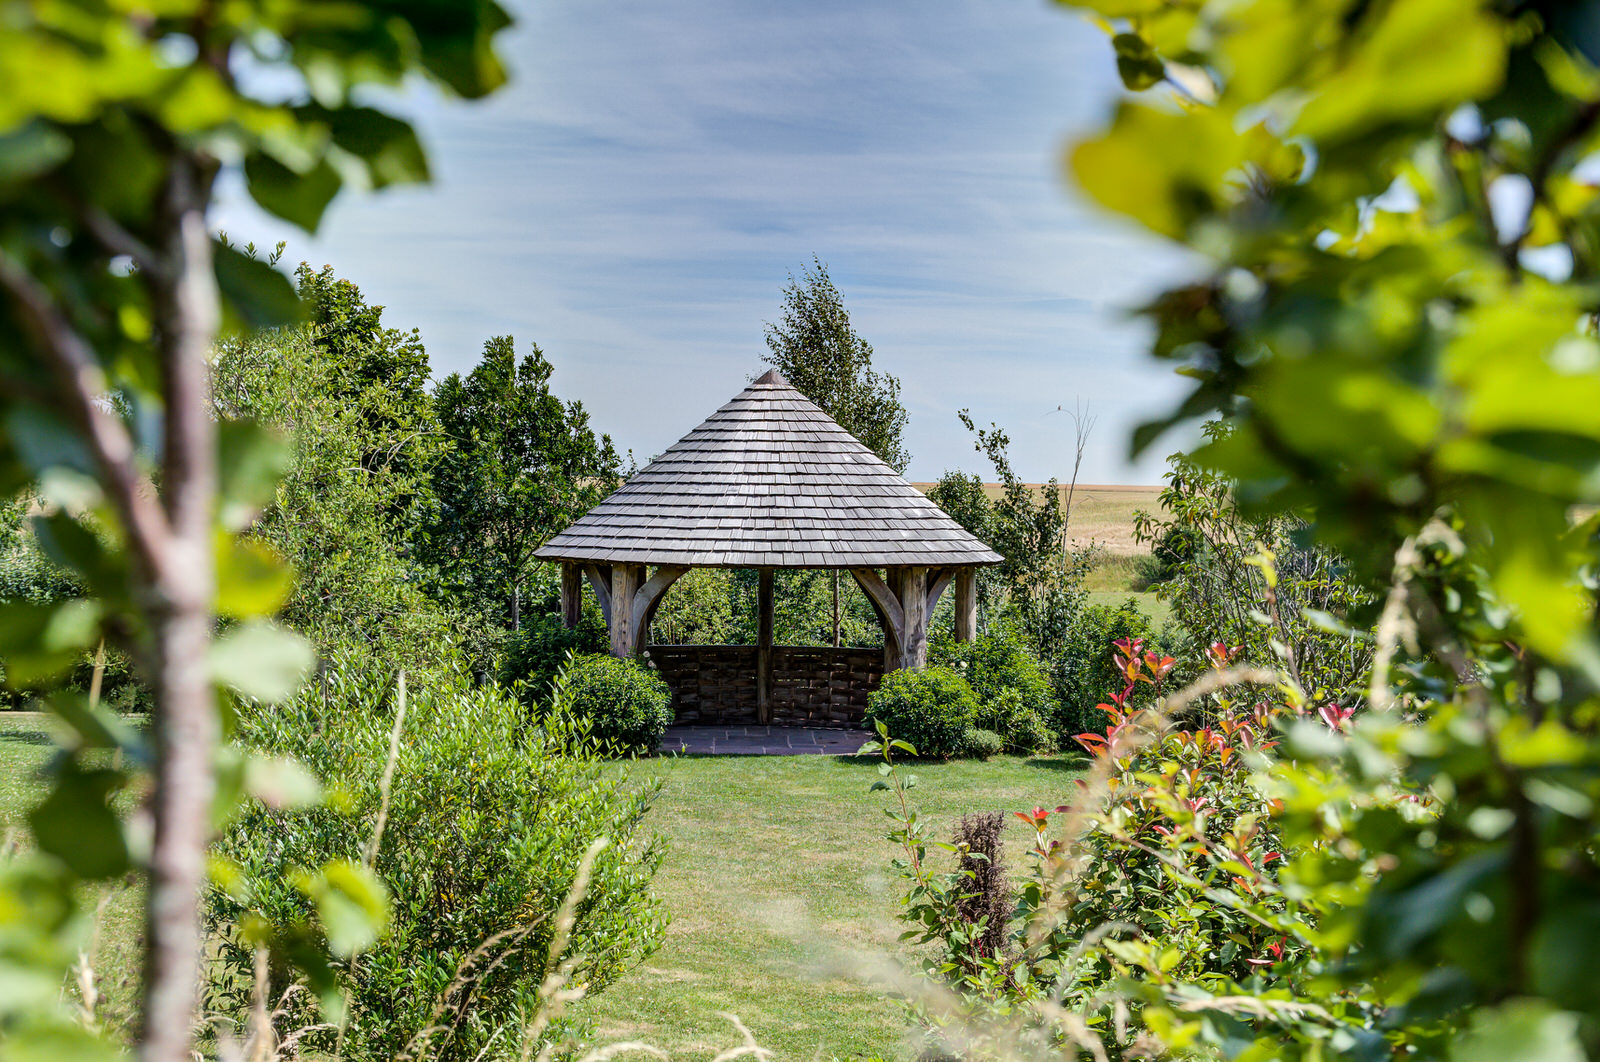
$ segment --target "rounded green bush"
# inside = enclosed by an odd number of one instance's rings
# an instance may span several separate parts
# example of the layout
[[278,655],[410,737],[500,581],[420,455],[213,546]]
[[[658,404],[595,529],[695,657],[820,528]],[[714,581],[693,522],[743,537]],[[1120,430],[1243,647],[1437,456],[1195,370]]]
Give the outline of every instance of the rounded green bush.
[[673,721],[670,690],[661,678],[638,662],[604,655],[578,657],[566,673],[563,696],[566,704],[574,714],[588,722],[595,737],[629,750],[647,754],[655,752],[666,729]]
[[1057,748],[1056,736],[1049,724],[1036,708],[1026,701],[1024,691],[1005,685],[988,696],[982,696],[976,723],[981,730],[997,734],[1004,747],[1021,752],[1054,753]]
[[[338,975],[350,1019],[338,1032],[346,1062],[389,1062],[424,1044],[429,1062],[505,1059],[493,1046],[525,1034],[527,1016],[538,1008],[557,916],[591,840],[606,836],[612,842],[598,857],[565,954],[578,963],[570,976],[593,998],[654,952],[665,939],[666,913],[651,884],[664,848],[645,823],[658,787],[605,760],[584,737],[587,727],[561,708],[530,720],[527,707],[495,683],[475,686],[463,671],[410,685],[399,756],[390,762],[397,696],[392,675],[370,667],[368,653],[340,650],[328,657],[324,683],[309,684],[287,703],[269,707],[252,702],[239,707],[237,741],[256,752],[297,760],[341,793],[339,805],[288,809],[248,800],[214,848],[233,866],[230,889],[208,889],[208,923],[218,947],[218,963],[209,963],[206,1012],[247,1019],[257,944],[240,927],[258,919],[273,941],[294,941],[317,918],[311,896],[297,883],[303,870],[361,856],[369,844],[380,805],[388,809],[385,828],[371,866],[394,899],[388,930]],[[305,1057],[334,1058],[336,1039],[312,992],[283,995],[284,1025],[305,1032]],[[460,972],[487,959],[495,966],[463,993]],[[453,999],[462,1008],[441,1036],[439,1005]],[[564,1029],[546,1033],[559,1043]]]
[[1001,736],[993,731],[974,727],[967,730],[963,737],[963,756],[985,760],[1004,751],[1005,743]]
[[934,663],[950,668],[970,683],[980,703],[976,726],[999,734],[1008,750],[1047,753],[1056,751],[1057,739],[1053,721],[1057,713],[1057,704],[1047,669],[1013,625],[1002,622],[968,643],[943,638],[931,647]]
[[972,727],[978,711],[977,699],[971,687],[961,676],[946,668],[932,667],[921,670],[897,670],[885,676],[879,688],[869,696],[866,722],[870,728],[881,722],[886,726],[891,737],[910,743],[920,756],[945,758],[963,754],[965,734]]

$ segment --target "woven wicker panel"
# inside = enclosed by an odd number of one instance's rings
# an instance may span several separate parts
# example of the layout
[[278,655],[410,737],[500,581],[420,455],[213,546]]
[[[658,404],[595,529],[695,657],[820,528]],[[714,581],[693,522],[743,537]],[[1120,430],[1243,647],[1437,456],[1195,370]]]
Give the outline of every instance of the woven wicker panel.
[[853,727],[861,725],[867,706],[867,697],[881,683],[884,662],[882,649],[797,647],[773,648],[770,720],[776,724],[830,727]]
[[757,698],[756,677],[757,649],[753,646],[674,646],[650,646],[648,656],[672,691],[677,724],[753,724],[757,722]]
[[[882,649],[798,647],[773,647],[770,716],[772,724],[823,727],[853,727],[861,725],[870,692],[878,687],[883,674]],[[646,653],[672,692],[677,724],[736,725],[758,723],[756,682],[757,650],[752,646],[706,646],[652,645]]]

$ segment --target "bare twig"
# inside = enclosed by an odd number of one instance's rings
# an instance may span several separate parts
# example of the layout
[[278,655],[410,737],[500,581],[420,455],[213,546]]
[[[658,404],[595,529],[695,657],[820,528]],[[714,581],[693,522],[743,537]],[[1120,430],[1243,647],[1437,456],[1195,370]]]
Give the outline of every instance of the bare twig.
[[1070,413],[1074,427],[1074,461],[1062,523],[1064,530],[1069,527],[1076,488],[1084,455],[1097,418],[1089,412],[1089,406],[1080,400]]
[[399,756],[401,740],[407,708],[407,688],[405,671],[398,672],[396,692],[396,714],[390,737],[389,752],[380,782],[380,805],[373,832],[364,855],[364,862],[369,868],[374,864],[386,826],[390,805],[393,780]]

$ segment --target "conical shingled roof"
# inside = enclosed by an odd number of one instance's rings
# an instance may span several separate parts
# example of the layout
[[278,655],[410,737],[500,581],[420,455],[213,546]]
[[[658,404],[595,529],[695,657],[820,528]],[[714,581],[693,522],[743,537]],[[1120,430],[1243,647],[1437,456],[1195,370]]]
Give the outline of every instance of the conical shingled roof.
[[1003,559],[964,529],[773,370],[769,371],[537,552],[543,560],[737,567],[819,568],[991,564]]

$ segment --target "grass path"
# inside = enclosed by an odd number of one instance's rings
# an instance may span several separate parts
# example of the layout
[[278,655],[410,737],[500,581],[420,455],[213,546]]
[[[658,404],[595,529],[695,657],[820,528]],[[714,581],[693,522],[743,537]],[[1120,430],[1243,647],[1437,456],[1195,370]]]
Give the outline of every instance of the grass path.
[[[733,1029],[717,1012],[737,1013],[761,1043],[786,1059],[906,1055],[898,1013],[866,972],[890,956],[905,958],[895,917],[897,888],[889,862],[896,850],[884,837],[889,824],[882,811],[889,794],[866,792],[877,776],[875,762],[806,756],[753,758],[680,758],[647,765],[665,783],[653,822],[672,842],[657,882],[674,918],[666,943],[653,959],[584,1007],[597,1021],[602,1040],[641,1039],[680,1057],[706,1057],[737,1041]],[[1071,759],[1006,757],[983,763],[914,765],[920,783],[912,793],[938,839],[947,839],[954,820],[964,813],[1060,804],[1077,769]],[[1008,831],[1008,853],[1016,859],[1024,847],[1022,827]]]

